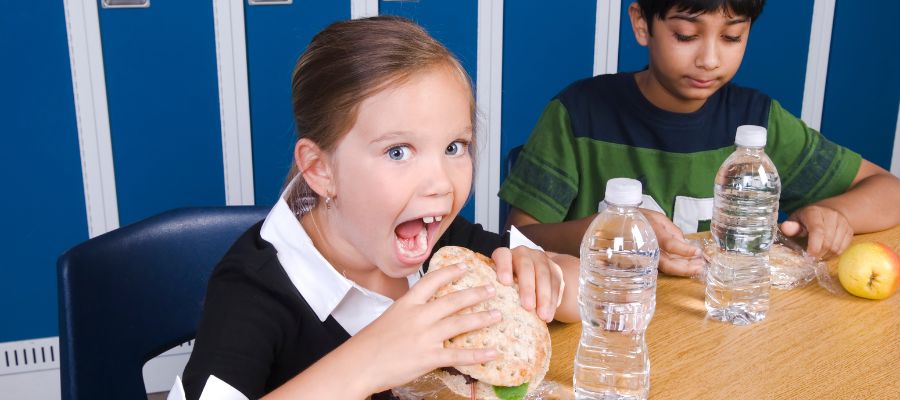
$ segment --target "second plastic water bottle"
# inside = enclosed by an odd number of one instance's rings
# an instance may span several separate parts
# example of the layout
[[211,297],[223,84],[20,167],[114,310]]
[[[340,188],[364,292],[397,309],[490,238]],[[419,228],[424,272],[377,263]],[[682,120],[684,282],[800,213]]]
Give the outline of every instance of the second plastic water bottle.
[[777,221],[778,203],[780,195],[780,180],[775,166],[764,152],[767,136],[766,129],[758,126],[744,125],[737,128],[735,143],[737,147],[719,169],[715,179],[714,193],[714,207],[711,225],[711,233],[718,247],[707,272],[706,301],[707,313],[711,318],[739,325],[750,324],[764,319],[769,308],[770,272],[768,265],[768,251],[773,242]]
[[586,232],[580,250],[581,257],[579,303],[582,322],[582,333],[574,365],[574,386],[576,399],[646,399],[649,393],[650,363],[645,340],[645,332],[654,313],[659,250],[654,231],[638,208],[642,198],[641,182],[632,179],[616,178],[608,181],[605,194],[607,208],[596,217]]

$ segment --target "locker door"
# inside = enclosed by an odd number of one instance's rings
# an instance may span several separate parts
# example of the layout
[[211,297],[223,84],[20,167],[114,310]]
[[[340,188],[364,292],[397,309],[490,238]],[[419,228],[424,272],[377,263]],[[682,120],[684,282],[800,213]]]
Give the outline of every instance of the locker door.
[[257,204],[274,204],[281,190],[282,185],[292,163],[293,146],[296,140],[291,104],[291,74],[295,63],[315,34],[332,22],[350,18],[350,1],[317,0],[313,1],[295,1],[290,4],[268,5],[250,5],[245,2],[245,13],[249,87],[251,118],[255,198]]
[[223,164],[213,7],[212,1],[153,1],[149,8],[103,8],[98,5],[105,71],[111,136],[121,226],[175,207],[225,204]]
[[[900,3],[894,2],[867,3],[863,2],[840,1],[836,4],[822,120],[822,132],[832,140],[859,153],[866,159],[890,171],[897,131],[898,107],[900,99],[900,57],[897,44],[896,19],[900,14]],[[894,174],[900,174],[900,170],[894,170]]]
[[3,88],[0,97],[0,168],[3,186],[0,207],[3,211],[0,251],[4,256],[0,266],[0,301],[4,315],[0,330],[0,342],[57,336],[58,332],[56,298],[56,257],[68,248],[88,238],[88,232],[69,59],[65,15],[62,2],[42,2],[40,6],[27,2],[7,2],[0,16],[0,52],[5,59],[0,65],[0,81]]

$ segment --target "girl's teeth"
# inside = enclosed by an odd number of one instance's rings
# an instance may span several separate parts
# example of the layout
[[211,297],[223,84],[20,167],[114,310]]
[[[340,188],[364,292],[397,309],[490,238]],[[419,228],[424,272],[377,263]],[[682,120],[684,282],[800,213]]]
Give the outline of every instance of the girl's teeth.
[[423,217],[423,222],[427,224],[432,223],[435,221],[435,217],[427,216],[429,217]]
[[442,216],[436,216],[435,215],[434,220],[438,222],[442,221]]

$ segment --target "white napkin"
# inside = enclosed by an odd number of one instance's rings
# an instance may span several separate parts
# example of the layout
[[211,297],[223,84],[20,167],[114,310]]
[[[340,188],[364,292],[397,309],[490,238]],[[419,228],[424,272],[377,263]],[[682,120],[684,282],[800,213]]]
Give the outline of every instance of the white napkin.
[[532,249],[544,251],[542,247],[537,245],[523,234],[514,226],[510,226],[510,241],[509,248],[512,249],[520,246],[524,246]]
[[[246,396],[217,377],[210,375],[200,396],[200,400],[249,400]],[[166,400],[186,400],[182,382],[180,377],[176,376],[176,380]]]

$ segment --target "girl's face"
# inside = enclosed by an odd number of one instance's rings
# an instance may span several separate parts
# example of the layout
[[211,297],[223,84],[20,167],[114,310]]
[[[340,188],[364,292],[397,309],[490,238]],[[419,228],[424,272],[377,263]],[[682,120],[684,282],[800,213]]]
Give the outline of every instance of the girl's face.
[[435,243],[456,216],[468,197],[471,185],[473,166],[468,146],[474,136],[471,119],[469,86],[447,67],[436,67],[417,73],[404,83],[387,88],[368,98],[360,104],[355,124],[338,144],[331,158],[334,181],[335,206],[326,212],[330,233],[329,242],[343,268],[354,269],[376,266],[389,277],[398,278],[414,273],[428,257]]

